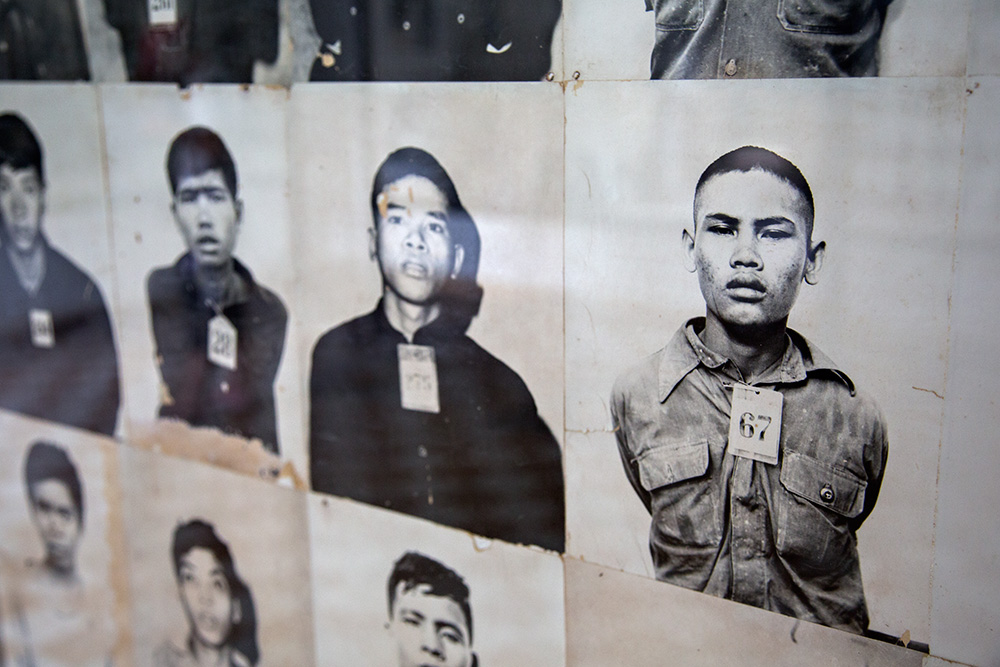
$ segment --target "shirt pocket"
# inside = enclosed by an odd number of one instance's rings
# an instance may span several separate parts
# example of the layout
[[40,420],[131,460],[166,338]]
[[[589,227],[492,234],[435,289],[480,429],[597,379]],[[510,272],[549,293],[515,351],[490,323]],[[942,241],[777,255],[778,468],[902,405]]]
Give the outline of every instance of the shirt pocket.
[[637,460],[640,485],[651,494],[652,531],[651,538],[659,546],[702,547],[715,547],[721,541],[721,523],[718,516],[715,486],[707,475],[710,466],[709,445],[707,440],[693,443],[658,442],[641,454]]
[[863,511],[867,482],[849,470],[788,449],[784,454],[779,477],[782,489],[778,507],[778,533],[776,543],[777,551],[790,563],[816,573],[835,573],[856,563],[856,539],[849,522]]
[[[655,6],[656,18],[656,26],[658,30],[666,31],[685,30],[697,30],[703,22],[705,13],[704,0],[660,0]],[[647,4],[647,8],[653,3],[649,0]]]
[[872,17],[877,5],[877,0],[778,0],[777,16],[783,27],[788,31],[844,35],[854,34],[862,30]]

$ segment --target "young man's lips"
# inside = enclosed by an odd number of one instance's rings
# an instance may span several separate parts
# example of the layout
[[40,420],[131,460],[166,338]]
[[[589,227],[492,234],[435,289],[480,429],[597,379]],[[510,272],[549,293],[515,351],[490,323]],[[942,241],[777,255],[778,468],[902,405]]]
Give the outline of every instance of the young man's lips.
[[426,266],[420,263],[412,262],[404,262],[402,267],[405,274],[412,277],[423,278],[427,276],[428,270]]
[[763,283],[755,278],[736,278],[731,280],[726,284],[726,288],[732,296],[738,299],[743,299],[758,300],[764,297],[766,289]]

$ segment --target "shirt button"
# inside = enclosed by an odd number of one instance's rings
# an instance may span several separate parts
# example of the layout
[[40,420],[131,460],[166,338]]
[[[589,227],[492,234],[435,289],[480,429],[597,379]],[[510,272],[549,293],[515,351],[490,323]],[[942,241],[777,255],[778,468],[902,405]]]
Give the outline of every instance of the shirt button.
[[737,67],[737,63],[735,59],[730,59],[726,64],[724,69],[725,75],[731,77],[736,75],[738,69]]
[[465,21],[465,16],[462,12],[457,15],[457,22],[462,25]]
[[820,491],[820,497],[824,502],[828,503],[832,503],[835,498],[835,493],[833,488],[829,485],[824,485]]
[[224,381],[223,380],[220,384],[220,389],[223,393],[228,394],[230,389],[230,386],[228,382]]
[[402,25],[403,30],[405,31],[409,31],[411,26],[410,22],[408,21],[404,21]]

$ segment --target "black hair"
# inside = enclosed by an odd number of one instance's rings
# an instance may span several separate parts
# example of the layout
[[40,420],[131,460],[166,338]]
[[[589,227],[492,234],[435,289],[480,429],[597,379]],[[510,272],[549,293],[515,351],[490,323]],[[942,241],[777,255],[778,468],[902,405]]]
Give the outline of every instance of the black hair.
[[0,165],[7,165],[11,168],[17,170],[34,167],[37,173],[39,181],[44,186],[43,151],[35,133],[24,119],[17,114],[8,112],[0,115]]
[[387,584],[389,616],[392,617],[398,585],[402,583],[404,593],[424,584],[429,587],[428,594],[451,599],[461,608],[467,624],[470,646],[472,642],[473,628],[471,609],[469,602],[469,588],[461,576],[440,562],[418,552],[410,551],[403,554],[395,563]]
[[43,441],[37,441],[31,445],[25,460],[24,475],[26,489],[29,500],[33,506],[36,501],[34,487],[37,483],[48,480],[55,480],[64,484],[69,492],[77,511],[78,524],[82,526],[84,519],[84,505],[82,484],[76,467],[64,449],[51,443]]
[[234,199],[237,195],[238,181],[235,163],[230,152],[220,137],[213,131],[205,127],[195,126],[183,131],[174,137],[169,148],[166,163],[166,168],[172,192],[176,194],[177,187],[182,178],[199,175],[211,170],[217,169],[221,171],[226,185]]
[[815,211],[813,195],[807,181],[797,166],[785,158],[767,149],[755,146],[743,146],[719,157],[706,168],[699,179],[695,189],[695,203],[703,186],[713,177],[730,172],[748,172],[752,170],[759,170],[769,173],[786,182],[801,194],[807,204],[808,214],[808,231],[807,238],[811,239],[811,235]]
[[256,636],[256,618],[252,595],[249,588],[237,573],[228,545],[217,535],[214,528],[211,524],[199,519],[195,519],[176,527],[172,542],[172,554],[175,576],[179,579],[182,558],[193,549],[198,548],[206,549],[212,553],[221,568],[229,586],[231,596],[240,606],[240,621],[232,625],[229,635],[225,640],[227,646],[243,655],[251,665],[256,665],[260,658],[260,654]]
[[444,306],[443,311],[452,321],[464,331],[476,315],[482,298],[482,290],[476,283],[479,265],[481,240],[474,220],[462,204],[454,184],[444,167],[428,152],[416,147],[403,147],[389,154],[378,168],[373,181],[370,202],[376,232],[380,215],[378,203],[379,195],[391,184],[407,176],[419,176],[430,180],[445,197],[447,204],[448,229],[454,244],[463,246],[464,257],[457,275],[449,280],[442,289],[441,301]]

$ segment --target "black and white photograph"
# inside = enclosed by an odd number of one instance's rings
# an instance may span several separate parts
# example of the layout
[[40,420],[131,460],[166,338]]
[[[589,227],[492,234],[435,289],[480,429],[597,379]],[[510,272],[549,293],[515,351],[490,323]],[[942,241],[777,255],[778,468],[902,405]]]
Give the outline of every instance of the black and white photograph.
[[192,461],[158,455],[133,448],[121,448],[122,489],[132,598],[143,601],[133,611],[132,628],[135,650],[132,664],[168,667],[195,665],[313,665],[312,605],[305,494]]
[[[869,124],[841,123],[817,135],[802,119],[821,117],[824,102],[815,82],[774,82],[766,86],[741,84],[677,85],[667,92],[650,83],[623,90],[592,83],[568,101],[567,193],[567,553],[661,581],[857,634],[880,634],[928,646],[935,509],[948,336],[949,294],[961,147],[962,90],[954,81],[924,80],[893,85],[859,80],[823,84],[847,115],[864,114]],[[670,108],[668,124],[636,113],[634,123],[613,123],[612,109]]]
[[388,4],[371,0],[308,0],[316,32],[321,42],[310,73],[309,81],[539,81],[558,70],[561,41],[557,28],[561,12],[561,0],[478,0],[443,0],[423,1],[405,0]]
[[95,91],[87,88],[63,86],[40,88],[12,84],[4,86],[0,111],[0,343],[0,408],[112,436],[116,431],[121,399],[117,346],[111,306],[114,300],[109,232]]
[[309,494],[309,504],[315,610],[316,664],[330,665],[414,667],[474,667],[489,665],[558,665],[565,664],[562,560],[555,554],[471,536],[421,520],[342,499]]
[[124,374],[131,401],[130,420],[135,427],[166,418],[257,441],[265,451],[303,466],[301,420],[292,318],[287,303],[295,281],[296,265],[292,258],[284,134],[271,129],[285,125],[280,95],[267,90],[204,89],[185,95],[166,87],[138,88],[115,87],[104,90],[112,206],[123,313],[128,313],[122,344]]
[[965,74],[971,0],[942,3],[932,0],[829,0],[748,2],[744,0],[627,0],[613,4],[594,0],[565,0],[565,72],[579,71],[585,80],[692,79],[758,79],[824,77],[873,77],[960,76]]
[[722,600],[677,587],[667,587],[634,575],[567,557],[565,571],[567,614],[567,664],[582,667],[597,667],[626,663],[635,667],[657,667],[666,663],[696,666],[765,664],[788,666],[820,664],[841,667],[864,665],[871,667],[922,667],[926,656],[917,651],[811,624],[744,605],[733,606]]
[[127,589],[116,575],[124,565],[118,509],[113,500],[115,446],[111,441],[82,431],[51,425],[4,411],[0,415],[4,443],[0,450],[0,612],[0,644],[7,665],[70,665],[107,666],[124,656],[128,602]]
[[[319,132],[334,97],[309,90],[296,90],[292,145],[295,218],[303,225],[300,304],[309,359],[309,471],[311,488],[456,527],[480,535],[562,551],[564,542],[562,454],[556,434],[561,431],[561,196],[561,108],[559,97],[543,87],[527,97],[535,119],[502,140],[480,128],[512,126],[522,111],[511,89],[491,91],[493,99],[437,86],[438,103],[398,116],[395,110],[408,105],[408,86],[371,88],[356,86],[336,90],[341,122],[331,131]],[[403,122],[391,132],[370,136],[360,131],[372,109]],[[532,155],[530,166],[515,145]],[[337,285],[334,296],[320,285]],[[466,116],[480,123],[457,122]]]

